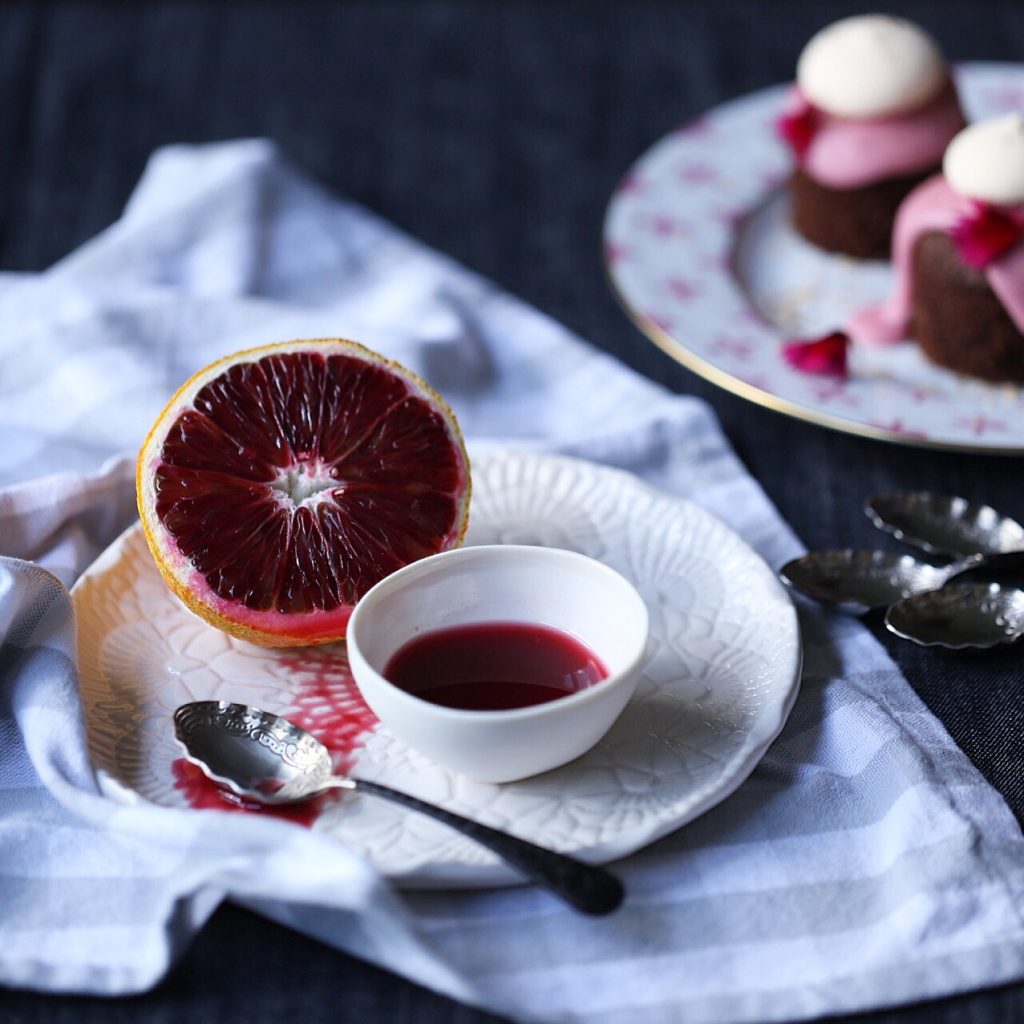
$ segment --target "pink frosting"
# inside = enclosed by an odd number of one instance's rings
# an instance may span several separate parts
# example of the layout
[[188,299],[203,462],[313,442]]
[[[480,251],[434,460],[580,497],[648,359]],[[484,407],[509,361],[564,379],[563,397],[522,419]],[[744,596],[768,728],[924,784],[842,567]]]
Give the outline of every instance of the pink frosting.
[[[874,345],[893,343],[907,338],[912,312],[912,286],[911,263],[915,246],[922,235],[934,231],[950,232],[955,224],[974,210],[975,202],[953,190],[942,175],[935,175],[914,189],[899,208],[894,227],[892,256],[895,280],[893,292],[885,302],[859,311],[847,323],[847,332],[856,343]],[[1024,241],[1021,241],[987,266],[984,271],[990,286],[1020,331],[1024,334]]]
[[[831,188],[848,189],[868,185],[885,179],[918,173],[940,164],[946,146],[965,123],[954,86],[950,81],[946,88],[932,100],[916,110],[885,117],[865,119],[837,118],[815,107],[816,124],[814,133],[806,150],[798,159],[801,168],[814,179]],[[791,114],[809,106],[809,101],[795,84],[788,95],[784,113]]]

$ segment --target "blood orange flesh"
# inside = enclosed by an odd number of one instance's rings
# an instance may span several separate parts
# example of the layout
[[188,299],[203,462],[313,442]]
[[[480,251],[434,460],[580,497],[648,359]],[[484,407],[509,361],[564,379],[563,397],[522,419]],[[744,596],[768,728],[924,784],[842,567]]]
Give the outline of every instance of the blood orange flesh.
[[139,506],[150,547],[167,581],[192,609],[223,629],[259,643],[288,645],[341,638],[354,603],[378,580],[409,562],[458,544],[466,528],[469,493],[469,465],[454,416],[441,399],[411,372],[350,341],[291,342],[236,354],[200,372],[178,392],[160,416],[139,456]]

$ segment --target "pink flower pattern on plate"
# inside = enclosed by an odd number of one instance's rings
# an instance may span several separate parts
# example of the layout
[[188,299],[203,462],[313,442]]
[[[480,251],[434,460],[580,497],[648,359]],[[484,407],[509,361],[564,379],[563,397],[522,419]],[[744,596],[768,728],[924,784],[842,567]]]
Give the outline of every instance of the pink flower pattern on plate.
[[682,303],[686,303],[690,301],[700,294],[700,288],[689,278],[679,275],[666,279],[666,286],[676,300]]
[[882,421],[869,421],[869,425],[878,429],[894,433],[911,438],[923,440],[929,436],[921,431],[909,429],[902,419],[897,418],[892,420]]
[[960,417],[953,422],[964,427],[976,436],[981,436],[990,432],[1004,432],[1008,429],[1005,422],[991,419],[983,414],[970,417]]
[[750,339],[728,335],[720,335],[713,344],[714,351],[731,356],[739,362],[746,362],[751,357],[755,350],[755,344]]
[[708,184],[717,180],[719,176],[718,170],[712,165],[705,162],[698,161],[689,163],[680,168],[678,175],[680,180],[690,185],[701,185]]
[[651,216],[647,224],[648,229],[651,234],[662,238],[680,234],[683,230],[683,225],[678,219],[670,215],[661,213],[657,213]]
[[626,259],[629,253],[628,248],[622,244],[612,242],[608,242],[605,247],[605,256],[608,263],[613,265]]

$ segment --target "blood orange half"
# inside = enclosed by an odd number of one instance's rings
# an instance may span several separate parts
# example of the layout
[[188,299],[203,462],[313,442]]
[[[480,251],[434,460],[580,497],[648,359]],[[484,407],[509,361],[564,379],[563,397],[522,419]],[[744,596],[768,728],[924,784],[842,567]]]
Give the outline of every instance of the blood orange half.
[[231,355],[198,372],[178,390],[160,415],[141,449],[137,469],[138,506],[148,543],[164,579],[187,606],[216,627],[261,645],[284,646],[320,643],[342,638],[354,604],[373,584],[410,561],[460,544],[466,528],[470,493],[469,464],[459,428],[450,408],[415,374],[356,343],[343,340],[309,340],[272,345]]

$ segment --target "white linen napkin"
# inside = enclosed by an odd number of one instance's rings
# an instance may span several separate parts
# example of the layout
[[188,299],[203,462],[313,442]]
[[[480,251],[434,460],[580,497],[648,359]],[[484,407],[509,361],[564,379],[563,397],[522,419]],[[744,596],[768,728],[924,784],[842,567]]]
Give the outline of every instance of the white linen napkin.
[[451,402],[473,447],[512,443],[565,452],[624,467],[667,491],[695,499],[738,530],[773,566],[799,552],[799,545],[729,450],[710,411],[695,399],[671,396],[580,341],[548,319],[350,204],[333,199],[292,171],[264,141],[158,151],[118,223],[46,273],[0,284],[0,614],[0,984],[116,995],[152,986],[220,901],[230,899],[456,998],[521,1020],[606,1022],[783,1020],[917,1000],[1024,977],[1024,840],[1007,806],[954,745],[870,635],[854,622],[802,609],[806,657],[802,691],[785,731],[747,782],[718,809],[617,865],[630,893],[623,909],[607,919],[582,918],[530,886],[493,891],[395,893],[360,859],[317,833],[282,821],[114,803],[99,794],[86,754],[75,670],[73,617],[65,588],[134,516],[131,456],[168,396],[194,370],[228,351],[294,336],[355,337],[425,374]]

